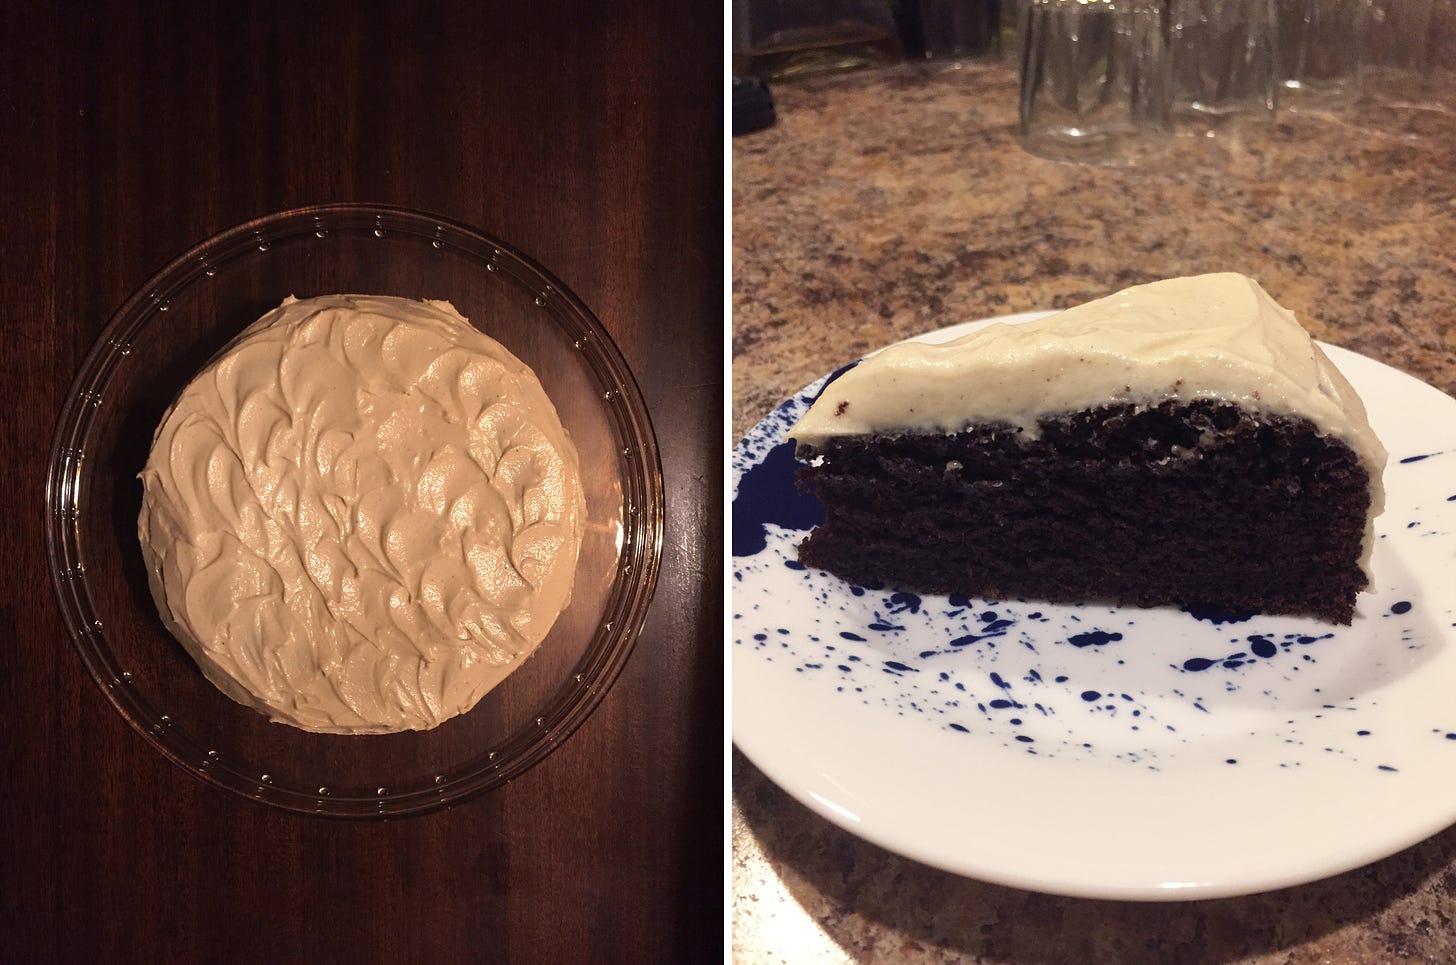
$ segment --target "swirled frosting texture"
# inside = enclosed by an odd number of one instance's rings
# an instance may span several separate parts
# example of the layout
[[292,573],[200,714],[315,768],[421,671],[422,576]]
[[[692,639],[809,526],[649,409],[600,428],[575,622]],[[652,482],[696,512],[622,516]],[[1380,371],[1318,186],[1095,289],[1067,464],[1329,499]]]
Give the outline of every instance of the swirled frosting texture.
[[141,477],[145,491],[138,526],[152,591],[162,617],[214,684],[237,701],[307,731],[354,734],[427,729],[469,709],[534,651],[568,601],[585,515],[577,456],[549,398],[530,369],[444,303],[341,294],[285,303],[256,322],[192,380],[163,418]]

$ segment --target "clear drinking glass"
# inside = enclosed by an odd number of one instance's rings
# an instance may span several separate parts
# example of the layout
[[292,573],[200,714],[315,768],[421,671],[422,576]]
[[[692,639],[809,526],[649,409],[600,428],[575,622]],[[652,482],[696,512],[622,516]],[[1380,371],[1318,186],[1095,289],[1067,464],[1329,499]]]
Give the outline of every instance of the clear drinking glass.
[[923,57],[945,59],[979,57],[995,51],[998,43],[1000,7],[994,0],[919,0],[910,3],[903,0],[897,5],[906,14],[913,9],[916,16],[901,30],[904,38],[907,25],[916,36],[905,43],[907,56],[913,49],[923,53]]
[[893,11],[888,0],[736,0],[733,6],[734,70],[771,81],[881,66],[899,61],[902,53]]
[[[1422,99],[1439,73],[1433,74],[1429,68],[1446,65],[1432,63],[1433,41],[1436,32],[1438,11],[1434,0],[1369,0],[1368,17],[1362,60],[1362,92],[1391,104]],[[1449,16],[1456,16],[1456,2],[1444,0],[1443,5]]]
[[1174,125],[1179,132],[1211,137],[1240,121],[1270,123],[1274,119],[1277,99],[1276,54],[1276,21],[1274,0],[1171,0],[1171,47]]
[[1115,165],[1138,163],[1165,148],[1170,131],[1169,20],[1165,0],[1029,0],[1022,14],[1020,131],[1023,147],[1032,153],[1055,160]]
[[1367,16],[1367,0],[1277,0],[1278,72],[1282,88],[1280,103],[1292,109],[1334,109],[1352,105],[1360,97],[1362,52]]

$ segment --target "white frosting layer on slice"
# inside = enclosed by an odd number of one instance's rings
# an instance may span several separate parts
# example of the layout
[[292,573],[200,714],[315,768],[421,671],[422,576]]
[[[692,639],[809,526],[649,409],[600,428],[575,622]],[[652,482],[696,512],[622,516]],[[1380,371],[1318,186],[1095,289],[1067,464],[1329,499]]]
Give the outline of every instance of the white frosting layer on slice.
[[254,323],[188,385],[161,421],[143,473],[144,496],[138,527],[151,587],[164,621],[223,693],[275,719],[312,731],[353,734],[428,729],[470,708],[534,651],[568,601],[582,534],[584,508],[576,453],[534,372],[443,302],[341,295],[286,302]]
[[[1134,287],[1025,325],[995,324],[941,346],[902,342],[869,357],[834,381],[787,435],[802,444],[818,445],[835,436],[898,432],[956,432],[971,424],[1006,423],[1035,438],[1040,417],[1111,404],[1155,405],[1168,400],[1225,400],[1254,412],[1307,418],[1321,434],[1345,441],[1370,473],[1373,518],[1383,508],[1382,472],[1387,457],[1353,388],[1288,310],[1278,305],[1255,281],[1240,274],[1222,273],[1166,280]],[[1373,537],[1367,532],[1366,561]]]

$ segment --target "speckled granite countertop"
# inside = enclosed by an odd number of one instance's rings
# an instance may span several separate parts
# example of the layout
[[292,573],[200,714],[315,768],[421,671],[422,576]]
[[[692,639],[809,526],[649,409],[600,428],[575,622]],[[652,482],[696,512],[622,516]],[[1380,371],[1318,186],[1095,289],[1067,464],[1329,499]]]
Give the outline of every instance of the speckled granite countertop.
[[[1221,141],[1176,139],[1162,165],[1133,171],[1061,165],[1028,156],[1015,145],[1015,73],[995,64],[903,68],[776,86],[779,125],[733,142],[733,430],[736,439],[796,389],[869,349],[959,321],[1070,305],[1147,279],[1231,269],[1253,275],[1320,338],[1387,362],[1456,396],[1456,74],[1433,73],[1418,89],[1379,79],[1363,103],[1341,115],[1284,115],[1273,132]],[[1013,963],[1114,962],[1319,963],[1456,962],[1456,828],[1361,870],[1283,892],[1186,904],[1115,903],[1044,896],[959,878],[899,857],[841,831],[799,805],[735,751],[733,765],[733,959],[743,965],[856,961]]]

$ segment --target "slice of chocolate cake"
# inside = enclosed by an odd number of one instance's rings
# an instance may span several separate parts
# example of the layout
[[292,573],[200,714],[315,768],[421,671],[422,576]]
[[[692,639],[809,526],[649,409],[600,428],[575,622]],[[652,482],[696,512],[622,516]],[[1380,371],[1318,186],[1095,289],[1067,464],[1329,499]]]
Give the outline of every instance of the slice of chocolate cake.
[[1385,454],[1353,389],[1293,317],[1244,275],[1216,274],[1145,284],[1024,326],[993,325],[946,345],[900,344],[871,357],[831,383],[789,434],[799,444],[800,486],[824,503],[825,520],[800,547],[800,561],[856,583],[983,597],[1214,607],[1230,611],[1300,614],[1347,624],[1366,585]]

